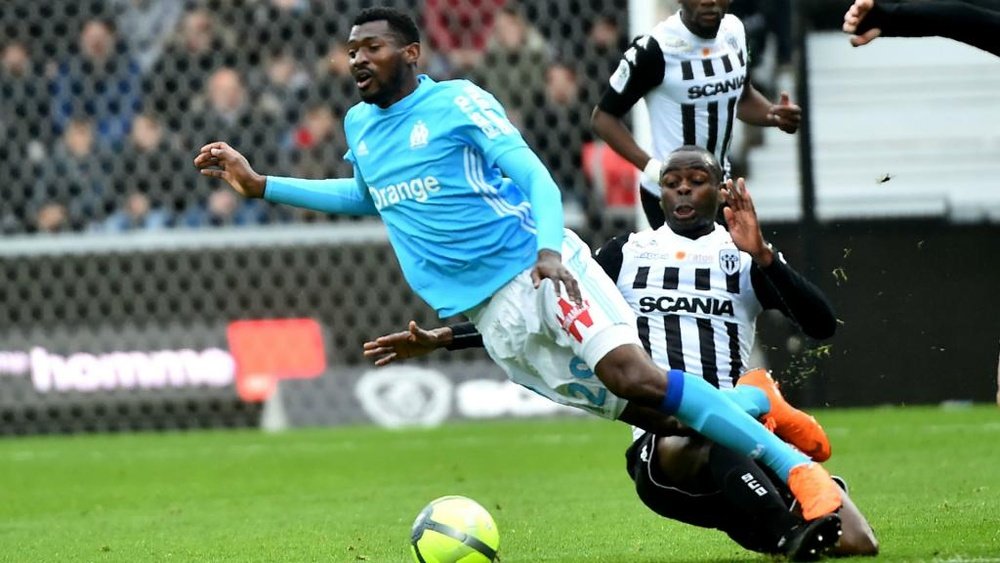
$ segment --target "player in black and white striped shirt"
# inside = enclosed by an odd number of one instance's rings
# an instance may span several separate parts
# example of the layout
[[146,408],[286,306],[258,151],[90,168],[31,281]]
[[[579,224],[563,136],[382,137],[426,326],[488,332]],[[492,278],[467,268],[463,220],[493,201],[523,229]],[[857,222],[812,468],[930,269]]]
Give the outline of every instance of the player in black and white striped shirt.
[[[664,169],[661,194],[666,226],[611,240],[594,257],[620,289],[639,319],[640,339],[659,367],[666,369],[685,369],[722,388],[731,388],[739,378],[768,379],[763,370],[748,370],[748,355],[757,314],[764,308],[780,310],[814,338],[830,337],[837,326],[832,309],[821,292],[790,267],[763,240],[750,197],[741,180],[729,188],[728,232],[714,222],[721,199],[722,168],[712,154],[698,147],[685,147],[670,154]],[[802,534],[801,519],[789,512],[785,488],[750,458],[738,455],[680,427],[654,435],[633,427],[633,444],[627,451],[628,471],[644,504],[662,516],[703,527],[718,528],[748,549],[769,553],[784,553],[794,559],[814,557],[815,535]],[[481,345],[471,323],[426,331],[411,323],[410,331],[381,337],[367,344],[365,354],[382,364],[427,353],[438,347],[453,349]],[[877,542],[865,519],[845,494],[841,517],[844,534],[835,550],[843,555],[876,554]],[[816,459],[827,459],[829,449],[811,454]]]
[[[778,127],[788,133],[796,133],[801,117],[801,108],[791,103],[784,92],[778,104],[772,104],[750,84],[747,71],[749,58],[743,24],[737,17],[727,13],[730,0],[680,0],[681,10],[655,26],[650,33],[634,40],[625,53],[592,117],[592,128],[611,148],[643,171],[640,194],[647,219],[654,229],[663,224],[663,216],[659,209],[659,174],[663,159],[673,150],[686,144],[702,147],[713,153],[728,173],[728,152],[731,142],[735,117],[751,125]],[[621,119],[643,97],[646,101],[653,134],[652,155],[640,148]]]
[[[833,310],[821,291],[789,266],[763,239],[751,198],[741,179],[720,190],[724,171],[710,152],[697,147],[683,147],[670,153],[661,177],[660,204],[666,222],[663,227],[613,239],[597,252],[596,260],[613,280],[637,315],[641,341],[659,367],[685,369],[722,388],[732,388],[738,380],[769,377],[764,371],[747,369],[757,315],[764,309],[779,310],[810,337],[821,339],[832,336],[837,326]],[[783,487],[754,462],[689,432],[655,435],[636,429],[633,443],[626,454],[629,472],[644,503],[658,514],[695,525],[720,529],[749,550],[774,553],[785,550],[784,539],[797,520],[786,510]],[[875,554],[878,545],[870,526],[845,493],[841,516],[844,535],[835,550],[840,554]],[[714,221],[723,195],[730,205],[725,211],[728,231]],[[807,550],[790,554],[792,559],[816,556]]]

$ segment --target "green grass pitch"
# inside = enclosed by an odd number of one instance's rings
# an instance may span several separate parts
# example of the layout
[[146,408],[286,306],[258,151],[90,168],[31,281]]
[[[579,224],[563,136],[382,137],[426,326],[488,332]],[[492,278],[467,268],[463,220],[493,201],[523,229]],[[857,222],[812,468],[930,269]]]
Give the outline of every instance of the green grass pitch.
[[[409,525],[427,501],[446,494],[463,494],[477,499],[492,512],[501,530],[501,555],[503,562],[619,562],[768,560],[741,550],[720,534],[662,520],[637,501],[622,466],[629,435],[626,426],[597,420],[574,419],[456,424],[433,430],[386,431],[373,428],[320,429],[269,435],[254,431],[27,438],[0,440],[0,561],[339,561],[406,562]],[[875,527],[884,550],[881,559],[900,561],[1000,561],[1000,410],[993,406],[956,409],[898,408],[818,411],[834,443],[834,455],[827,467],[849,479],[854,499]]]

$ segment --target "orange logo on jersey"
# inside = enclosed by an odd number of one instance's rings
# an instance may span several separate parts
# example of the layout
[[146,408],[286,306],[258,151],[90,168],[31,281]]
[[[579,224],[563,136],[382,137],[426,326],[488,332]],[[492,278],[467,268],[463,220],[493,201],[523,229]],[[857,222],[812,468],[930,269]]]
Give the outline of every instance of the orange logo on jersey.
[[711,48],[706,47],[702,49],[702,56],[707,56],[711,54]]
[[676,259],[679,260],[684,260],[687,254],[683,251],[677,251],[675,255]]
[[574,337],[578,342],[582,342],[582,335],[577,324],[578,322],[586,327],[590,327],[594,324],[589,311],[589,303],[585,300],[581,306],[571,303],[561,296],[558,302],[562,312],[562,316],[557,315],[557,319],[564,330]]

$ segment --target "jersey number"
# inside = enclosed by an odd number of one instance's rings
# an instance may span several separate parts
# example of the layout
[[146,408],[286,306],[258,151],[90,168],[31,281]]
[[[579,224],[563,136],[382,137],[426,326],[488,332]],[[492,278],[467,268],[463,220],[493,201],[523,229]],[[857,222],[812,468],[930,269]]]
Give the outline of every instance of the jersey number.
[[[574,382],[569,384],[567,388],[570,396],[577,398],[584,398],[592,404],[599,407],[603,406],[607,399],[607,389],[602,388],[596,393],[591,389],[579,383]],[[583,380],[589,379],[594,377],[594,373],[584,361],[578,357],[575,356],[571,359],[569,368],[571,373],[575,378]]]

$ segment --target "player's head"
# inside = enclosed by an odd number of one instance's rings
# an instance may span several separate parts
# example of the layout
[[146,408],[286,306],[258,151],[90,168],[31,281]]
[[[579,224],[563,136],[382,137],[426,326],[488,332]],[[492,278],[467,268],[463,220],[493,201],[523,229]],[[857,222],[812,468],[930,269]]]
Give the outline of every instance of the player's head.
[[724,176],[722,168],[713,153],[697,146],[683,146],[670,153],[662,170],[660,180],[661,199],[660,203],[665,216],[665,220],[670,229],[679,234],[689,236],[700,236],[713,230],[720,201],[720,192]]
[[386,107],[402,98],[416,87],[416,65],[420,55],[419,32],[412,18],[398,10],[390,8],[370,8],[364,10],[355,18],[347,43],[348,55],[352,73],[363,101]]
[[680,17],[685,26],[694,34],[704,38],[714,38],[718,31],[723,17],[728,11],[731,0],[680,0],[681,10]]

